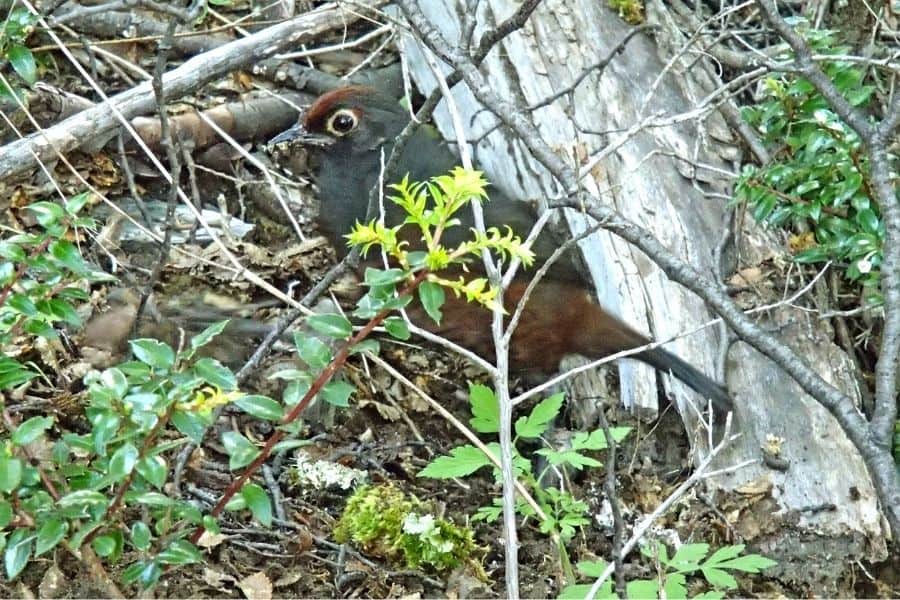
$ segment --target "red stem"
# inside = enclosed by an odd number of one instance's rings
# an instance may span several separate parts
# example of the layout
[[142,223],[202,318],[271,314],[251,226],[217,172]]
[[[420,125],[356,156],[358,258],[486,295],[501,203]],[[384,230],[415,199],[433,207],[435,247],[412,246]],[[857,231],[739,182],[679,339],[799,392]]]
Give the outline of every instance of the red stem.
[[[303,398],[290,412],[282,418],[281,425],[287,425],[295,421],[311,401],[345,363],[352,348],[369,336],[393,311],[389,309],[381,312],[372,319],[344,345],[328,366],[322,371]],[[237,479],[232,481],[210,513],[215,518],[219,516],[229,501],[268,458],[276,444],[285,436],[284,429],[277,429],[268,439],[256,458]],[[422,270],[414,278],[400,293],[401,297],[411,294],[427,277],[428,271]],[[189,540],[196,545],[206,528],[201,523]]]

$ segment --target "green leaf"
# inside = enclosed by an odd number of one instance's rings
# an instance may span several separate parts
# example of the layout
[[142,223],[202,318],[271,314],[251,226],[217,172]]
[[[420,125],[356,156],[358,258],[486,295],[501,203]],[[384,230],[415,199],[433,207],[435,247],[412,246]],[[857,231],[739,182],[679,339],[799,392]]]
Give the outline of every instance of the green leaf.
[[626,593],[628,598],[647,599],[654,599],[658,598],[658,585],[656,580],[634,580],[636,581],[631,581],[626,584]]
[[751,573],[757,573],[763,570],[777,565],[777,562],[766,557],[756,554],[751,554],[742,556],[729,560],[724,560],[716,566],[725,569],[731,569]]
[[6,527],[12,520],[14,515],[13,510],[11,505],[8,501],[0,499],[0,530]]
[[37,80],[37,66],[33,55],[30,49],[20,44],[12,43],[7,48],[6,55],[11,65],[18,75],[30,86],[35,84]]
[[198,444],[202,443],[206,430],[208,424],[202,415],[192,412],[179,410],[175,410],[172,415],[171,420],[173,424],[179,431],[190,438],[194,443]]
[[50,254],[58,261],[76,275],[84,273],[86,269],[84,261],[76,245],[67,240],[54,240],[49,246]]
[[395,284],[402,281],[408,276],[404,270],[395,268],[383,270],[371,268],[367,267],[364,274],[364,280],[365,284],[371,287],[388,286]]
[[333,357],[331,349],[323,342],[317,338],[311,335],[306,335],[300,332],[294,332],[294,340],[299,356],[311,369],[318,370],[323,368],[329,364]]
[[35,217],[39,224],[46,228],[51,227],[63,219],[65,215],[64,210],[61,206],[52,202],[41,201],[28,204],[27,209],[35,213]]
[[313,330],[328,336],[334,339],[348,339],[352,332],[352,325],[347,318],[339,314],[321,314],[307,317],[306,322]]
[[[591,432],[579,432],[574,435],[571,441],[572,448],[576,450],[602,450],[607,448],[606,436],[602,429],[598,429]],[[610,427],[610,434],[614,441],[618,443],[625,439],[631,431],[630,427],[625,426],[621,427]]]
[[94,520],[81,525],[69,538],[68,543],[70,547],[76,550],[80,549],[87,536],[104,526],[104,523],[98,520]]
[[158,580],[162,573],[162,569],[156,560],[139,560],[125,569],[122,574],[122,582],[128,584],[137,583],[143,588],[148,588],[154,585]]
[[588,561],[580,561],[576,564],[576,568],[581,575],[591,578],[600,578],[608,565],[607,561],[602,560]]
[[680,573],[670,573],[666,575],[663,588],[667,600],[687,600],[686,577]]
[[92,197],[92,193],[88,192],[83,192],[74,196],[65,202],[64,207],[67,213],[71,216],[76,216],[89,201]]
[[109,557],[115,552],[117,545],[116,539],[110,535],[103,535],[95,538],[92,542],[92,547],[99,557]]
[[54,548],[65,536],[68,531],[68,522],[58,519],[53,518],[43,523],[38,531],[35,552],[36,557]]
[[701,568],[701,572],[706,580],[714,587],[722,589],[737,589],[738,585],[736,579],[726,571],[715,568],[706,567]]
[[284,415],[283,407],[276,401],[268,397],[260,395],[245,395],[232,402],[245,412],[255,417],[272,421],[280,421]]
[[548,426],[558,415],[564,400],[564,393],[558,393],[543,400],[536,405],[528,416],[518,419],[515,424],[516,433],[519,437],[527,439],[532,439],[540,437],[546,430]]
[[190,345],[191,350],[196,350],[206,345],[224,331],[230,321],[227,319],[212,324],[196,335],[191,338]]
[[745,548],[745,544],[737,544],[722,547],[716,550],[704,563],[705,566],[718,566],[718,564],[724,561],[732,559],[740,555]]
[[709,544],[703,543],[685,544],[678,548],[675,554],[669,562],[669,564],[682,570],[687,566],[691,570],[695,570],[700,562],[709,552]]
[[125,443],[115,451],[110,459],[108,471],[109,476],[116,482],[121,482],[133,471],[138,459],[139,453],[136,447],[130,443]]
[[0,355],[0,390],[10,389],[37,377],[37,373],[31,371],[14,359]]
[[463,477],[473,473],[485,466],[493,465],[489,458],[477,447],[470,445],[464,445],[452,449],[449,456],[444,456],[436,458],[419,473],[419,477],[439,479],[446,479],[456,477]]
[[109,500],[107,496],[97,491],[89,490],[79,490],[70,492],[59,499],[57,506],[62,509],[75,508],[83,508],[85,509],[96,506],[100,506],[105,507]]
[[858,212],[855,219],[864,232],[872,234],[878,234],[880,229],[880,221],[876,213],[870,209],[866,209]]
[[142,362],[154,368],[162,370],[169,370],[174,364],[175,358],[175,354],[173,350],[169,345],[154,339],[148,339],[144,338],[129,341],[133,353],[136,358]]
[[709,591],[703,592],[693,596],[691,600],[723,600],[726,596],[725,592],[711,590]]
[[149,549],[152,536],[149,526],[144,522],[136,519],[132,525],[130,533],[132,545],[139,551],[145,551]]
[[26,294],[14,293],[9,296],[5,304],[8,307],[28,316],[37,316],[37,308],[31,299]]
[[321,397],[330,404],[335,406],[344,408],[349,407],[349,398],[356,389],[353,385],[341,380],[332,380],[323,386],[321,393]]
[[0,257],[7,259],[11,262],[16,263],[20,263],[26,260],[27,255],[20,245],[6,241],[2,241],[0,244]]
[[175,506],[176,501],[166,495],[156,492],[143,492],[145,493],[129,494],[126,495],[127,499],[131,502],[159,508],[166,508]]
[[197,548],[185,539],[173,541],[162,550],[156,558],[162,564],[182,565],[202,562],[202,556]]
[[0,491],[11,493],[19,487],[22,478],[23,468],[23,463],[20,459],[13,457],[0,455]]
[[225,449],[229,456],[229,469],[235,470],[250,464],[259,455],[260,451],[249,440],[239,433],[234,431],[227,431],[222,434],[222,441]]
[[8,540],[4,554],[4,559],[7,581],[13,580],[24,568],[28,562],[32,552],[32,543],[35,538],[34,533],[28,529],[23,528],[13,531]]
[[584,467],[598,467],[603,466],[601,462],[590,457],[585,456],[574,450],[559,450],[543,448],[536,451],[536,453],[545,456],[550,464],[556,466],[563,464],[567,464],[579,471]]
[[235,376],[230,369],[217,360],[209,357],[205,357],[197,361],[194,365],[193,372],[207,382],[224,392],[230,392],[237,389],[237,381]]
[[355,345],[350,350],[350,354],[368,353],[377,356],[380,350],[380,345],[377,339],[368,338],[361,341]]
[[31,443],[35,441],[48,429],[53,425],[54,421],[53,417],[44,417],[36,416],[30,418],[21,424],[15,431],[11,437],[12,443],[19,446],[23,446]]
[[[592,584],[580,584],[567,586],[561,591],[558,600],[582,600],[587,597],[592,587]],[[613,589],[613,585],[611,581],[607,579],[594,596],[595,600],[617,600],[617,597]]]
[[397,316],[393,316],[386,318],[383,324],[388,334],[397,339],[402,340],[408,340],[411,336],[410,332],[405,320],[401,317]]
[[439,284],[428,281],[423,281],[418,288],[419,297],[423,307],[428,315],[432,318],[436,324],[440,324],[442,316],[441,308],[445,301],[445,294],[444,290]]
[[91,435],[96,453],[101,456],[106,456],[106,445],[116,434],[121,423],[121,418],[116,414],[111,411],[99,411],[90,418],[92,426]]
[[157,455],[155,456],[145,456],[138,461],[135,468],[139,475],[156,488],[161,489],[165,483],[168,469],[166,461],[162,456]]
[[81,327],[81,318],[70,303],[60,298],[51,298],[47,302],[50,312],[54,317],[76,327]]
[[120,399],[124,397],[128,390],[128,381],[123,372],[117,368],[111,368],[103,371],[100,376],[99,383],[110,390],[116,397]]
[[266,527],[272,526],[272,505],[267,493],[259,485],[252,483],[247,483],[241,490],[241,494],[245,501],[253,516],[258,522]]
[[499,407],[498,402],[491,388],[480,384],[469,384],[469,392],[470,408],[473,416],[469,421],[471,427],[476,431],[480,433],[495,433],[499,431]]

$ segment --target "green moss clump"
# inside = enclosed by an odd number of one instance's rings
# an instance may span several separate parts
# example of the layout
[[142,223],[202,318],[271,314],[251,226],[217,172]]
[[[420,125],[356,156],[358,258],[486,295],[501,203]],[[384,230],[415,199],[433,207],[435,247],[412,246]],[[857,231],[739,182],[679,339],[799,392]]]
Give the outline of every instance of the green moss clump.
[[610,7],[618,11],[620,17],[627,22],[633,25],[643,24],[644,18],[643,12],[644,8],[643,3],[639,0],[608,0]]
[[334,531],[334,538],[341,543],[352,542],[368,554],[404,562],[408,568],[418,569],[423,566],[429,566],[437,571],[447,571],[472,560],[472,555],[480,549],[475,545],[472,529],[458,526],[447,520],[434,517],[423,503],[390,485],[360,487],[350,498]]

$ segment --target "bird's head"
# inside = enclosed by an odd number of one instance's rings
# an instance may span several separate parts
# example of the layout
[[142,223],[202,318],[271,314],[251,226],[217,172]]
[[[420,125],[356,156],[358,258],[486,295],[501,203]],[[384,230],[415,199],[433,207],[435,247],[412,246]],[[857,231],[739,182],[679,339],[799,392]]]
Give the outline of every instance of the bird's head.
[[304,145],[317,152],[349,155],[368,154],[376,151],[384,145],[392,143],[402,130],[409,118],[397,101],[373,88],[364,86],[348,86],[325,93],[316,99],[295,126],[283,132],[271,140],[270,144],[290,143]]

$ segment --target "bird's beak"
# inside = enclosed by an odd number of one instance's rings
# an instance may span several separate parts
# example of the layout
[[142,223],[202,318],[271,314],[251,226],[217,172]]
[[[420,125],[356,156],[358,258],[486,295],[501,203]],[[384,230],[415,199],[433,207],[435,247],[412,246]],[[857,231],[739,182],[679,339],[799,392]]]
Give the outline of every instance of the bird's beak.
[[284,131],[267,142],[269,146],[285,143],[308,146],[315,146],[326,147],[333,143],[334,139],[327,135],[310,133],[304,127],[299,123]]

